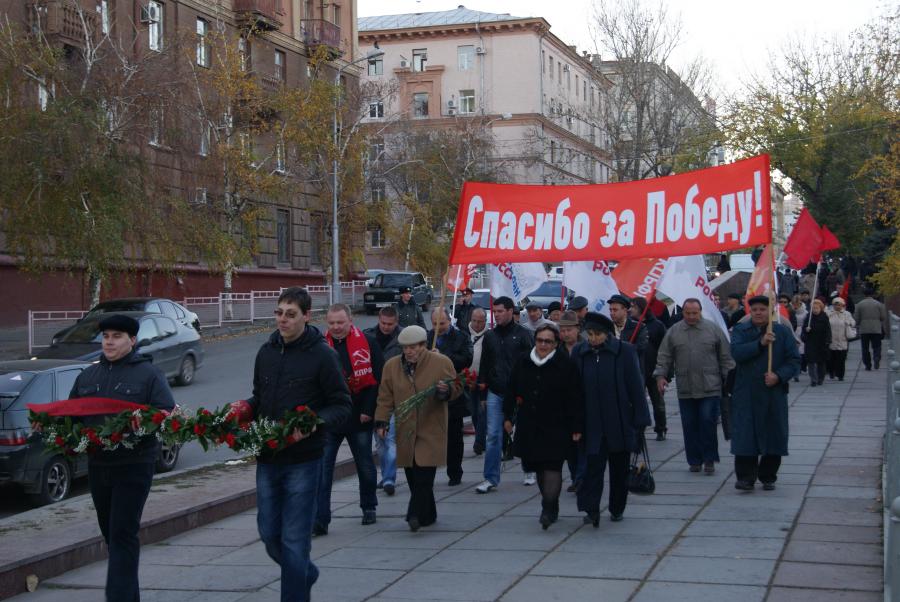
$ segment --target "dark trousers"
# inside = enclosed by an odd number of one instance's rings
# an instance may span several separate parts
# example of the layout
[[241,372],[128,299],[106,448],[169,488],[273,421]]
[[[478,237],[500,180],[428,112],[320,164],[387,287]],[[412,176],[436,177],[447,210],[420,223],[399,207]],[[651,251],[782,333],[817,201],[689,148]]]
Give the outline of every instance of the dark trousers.
[[577,503],[579,510],[587,513],[599,512],[600,502],[602,497],[604,484],[604,474],[609,463],[609,510],[611,514],[619,515],[623,513],[626,507],[628,491],[627,486],[627,477],[630,453],[626,451],[616,452],[608,452],[604,441],[598,455],[586,455],[586,466],[584,479],[581,487],[578,492]]
[[719,462],[716,419],[719,415],[720,397],[708,397],[697,399],[689,398],[679,399],[681,417],[685,447],[685,454],[689,465],[698,466],[704,463]]
[[825,377],[825,372],[826,362],[812,362],[811,360],[808,364],[808,373],[810,378],[811,384],[822,384]]
[[463,427],[463,423],[465,408],[459,404],[450,404],[448,416],[447,445],[447,476],[451,479],[461,479],[463,474],[462,462],[464,450]]
[[140,545],[138,536],[142,512],[151,487],[154,470],[153,462],[115,466],[89,466],[89,485],[101,532],[108,548],[109,557],[105,592],[107,602],[136,602],[140,600],[138,573]]
[[342,441],[346,438],[355,463],[359,484],[360,506],[363,511],[369,510],[374,511],[377,506],[377,473],[372,452],[373,430],[361,430],[349,433],[334,433],[326,430],[323,457],[319,479],[317,505],[316,523],[327,526],[331,520],[331,492],[337,455]]
[[829,363],[828,370],[830,375],[838,378],[843,379],[845,375],[845,367],[848,350],[829,350]]
[[654,431],[658,433],[667,431],[666,418],[666,408],[663,395],[660,393],[656,379],[652,375],[645,378],[645,383],[651,402],[653,410],[654,427]]
[[[867,369],[871,369],[873,360],[876,369],[880,366],[881,356],[882,338],[882,334],[862,334],[860,337],[862,353],[862,359],[864,364]],[[870,353],[871,346],[871,355]]]
[[782,459],[781,456],[772,455],[752,456],[745,456],[735,455],[735,472],[738,480],[754,483],[758,480],[763,483],[774,483],[777,479],[777,472],[781,464]]
[[410,498],[406,518],[408,522],[413,516],[417,518],[421,526],[428,526],[436,521],[436,504],[433,490],[436,473],[436,467],[422,467],[416,465],[404,469],[408,485],[410,489]]

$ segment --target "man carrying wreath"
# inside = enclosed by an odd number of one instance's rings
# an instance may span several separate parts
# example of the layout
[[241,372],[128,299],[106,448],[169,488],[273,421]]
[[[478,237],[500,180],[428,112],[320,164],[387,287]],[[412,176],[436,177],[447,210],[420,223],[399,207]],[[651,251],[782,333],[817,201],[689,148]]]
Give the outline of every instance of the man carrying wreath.
[[[311,297],[302,287],[289,287],[280,294],[275,312],[277,329],[260,349],[255,360],[252,398],[232,404],[233,410],[241,420],[264,418],[278,421],[289,411],[302,404],[314,411],[323,422],[324,429],[337,429],[350,418],[353,409],[348,388],[335,351],[329,347],[319,330],[307,323],[311,316]],[[269,556],[281,566],[281,601],[286,602],[307,602],[320,572],[310,559],[311,542],[324,444],[323,428],[307,433],[295,433],[297,442],[276,453],[265,449],[257,459],[257,520],[259,533]]]
[[[108,548],[109,557],[105,590],[107,601],[133,602],[140,600],[138,574],[140,543],[138,536],[142,511],[150,490],[160,443],[153,437],[145,437],[131,449],[101,450],[91,455],[88,464],[90,490],[101,532]],[[75,381],[69,398],[104,398],[146,405],[168,411],[175,407],[174,399],[165,376],[151,363],[150,358],[139,354],[135,348],[139,322],[128,315],[114,314],[100,319],[99,326],[102,336],[102,355],[99,362],[85,369]]]

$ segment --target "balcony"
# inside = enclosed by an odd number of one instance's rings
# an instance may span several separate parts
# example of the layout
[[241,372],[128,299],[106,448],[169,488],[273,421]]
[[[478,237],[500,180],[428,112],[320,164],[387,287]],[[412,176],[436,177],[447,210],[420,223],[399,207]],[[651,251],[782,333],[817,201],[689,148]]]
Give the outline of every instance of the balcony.
[[41,33],[50,41],[59,41],[65,44],[76,47],[83,47],[86,40],[86,35],[95,41],[99,39],[101,26],[99,14],[92,10],[82,9],[79,15],[79,7],[75,0],[46,0],[29,5],[29,27],[34,34]]
[[233,9],[236,14],[239,21],[243,22],[246,26],[255,27],[264,30],[278,30],[282,25],[279,15],[281,8],[281,0],[233,0]]
[[301,24],[304,42],[310,52],[319,46],[326,46],[336,55],[340,54],[341,36],[340,27],[334,24],[324,20],[302,20]]

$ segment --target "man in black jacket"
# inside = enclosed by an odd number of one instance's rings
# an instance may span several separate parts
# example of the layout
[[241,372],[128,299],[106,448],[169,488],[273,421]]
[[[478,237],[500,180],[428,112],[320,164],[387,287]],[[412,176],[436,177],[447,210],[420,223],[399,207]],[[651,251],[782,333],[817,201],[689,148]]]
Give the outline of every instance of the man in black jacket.
[[275,311],[277,330],[260,349],[255,360],[252,398],[233,404],[234,411],[243,418],[281,419],[288,410],[304,405],[315,411],[324,424],[307,436],[298,433],[298,442],[274,455],[265,449],[257,459],[257,522],[261,538],[270,557],[281,566],[281,598],[283,602],[307,602],[319,572],[310,559],[311,539],[326,430],[338,428],[350,418],[353,408],[348,387],[337,356],[316,328],[306,323],[310,320],[311,298],[302,287],[290,287],[282,292]]
[[[106,600],[136,601],[140,599],[138,573],[140,542],[138,536],[142,511],[151,486],[160,443],[153,437],[145,437],[132,449],[121,448],[111,451],[101,451],[91,456],[88,465],[90,489],[101,532],[107,545],[109,556],[106,584]],[[77,378],[68,398],[101,397],[148,405],[166,411],[172,410],[175,405],[172,393],[162,372],[152,365],[150,358],[139,354],[134,348],[139,327],[137,320],[127,315],[114,314],[105,317],[98,323],[102,334],[102,355],[99,362],[85,369]]]
[[631,300],[624,295],[615,294],[607,302],[611,319],[614,326],[614,335],[619,339],[635,346],[637,351],[639,361],[643,371],[645,354],[649,343],[647,329],[635,319],[629,317],[629,311],[631,307]]
[[655,316],[652,311],[646,310],[647,300],[643,297],[633,297],[630,312],[632,319],[640,321],[643,315],[643,324],[646,328],[648,335],[648,344],[645,352],[644,363],[644,369],[645,385],[649,395],[653,409],[654,425],[657,441],[664,441],[667,433],[666,412],[664,397],[660,392],[653,374],[656,365],[659,348],[666,333],[666,327]]
[[[384,361],[401,354],[402,350],[398,342],[398,337],[402,329],[398,326],[398,315],[396,309],[392,306],[380,308],[378,316],[378,324],[364,331],[368,335],[373,337],[382,351]],[[388,496],[393,496],[395,492],[396,473],[397,469],[396,463],[395,421],[393,415],[383,437],[378,435],[375,430],[376,448],[380,456],[381,472],[382,478],[376,487],[383,490]]]
[[[523,353],[529,353],[533,346],[533,337],[531,332],[513,321],[514,303],[509,297],[502,296],[495,299],[492,307],[495,327],[485,335],[482,350],[480,370],[477,381],[487,384],[486,425],[486,447],[484,467],[484,482],[475,488],[477,493],[487,493],[495,489],[500,481],[502,445],[503,439],[503,400],[513,362]],[[526,475],[526,484],[535,484],[533,473]]]
[[346,439],[354,460],[359,483],[360,506],[362,510],[362,525],[375,524],[377,501],[376,490],[377,474],[372,453],[373,420],[384,361],[381,350],[375,339],[353,325],[350,307],[341,303],[330,306],[326,314],[327,330],[326,341],[337,353],[353,401],[353,412],[350,419],[340,427],[326,431],[324,453],[317,505],[317,516],[313,529],[313,535],[326,535],[331,519],[331,491],[337,455],[342,442]]
[[461,299],[454,309],[454,316],[456,321],[455,325],[457,329],[467,336],[470,334],[469,325],[472,312],[478,306],[472,302],[474,293],[473,289],[466,287],[460,291]]
[[[473,346],[468,336],[451,325],[449,313],[446,308],[435,308],[431,317],[433,328],[427,335],[427,345],[429,349],[434,348],[434,338],[437,333],[437,350],[452,361],[457,373],[471,366],[473,355]],[[463,435],[463,421],[466,412],[467,400],[464,394],[449,402],[448,409],[447,444],[447,474],[449,479],[448,486],[460,485],[463,473],[462,464],[464,446]]]
[[426,328],[423,314],[421,309],[414,299],[411,288],[407,286],[403,286],[399,288],[399,299],[396,304],[396,309],[398,314],[400,327],[404,328],[411,325],[418,325],[424,329]]

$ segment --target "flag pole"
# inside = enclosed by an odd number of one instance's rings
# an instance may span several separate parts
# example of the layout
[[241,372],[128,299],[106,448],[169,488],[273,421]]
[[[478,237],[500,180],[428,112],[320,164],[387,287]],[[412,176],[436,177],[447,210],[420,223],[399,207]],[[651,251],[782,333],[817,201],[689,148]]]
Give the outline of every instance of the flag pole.
[[816,261],[816,269],[815,273],[814,286],[811,298],[810,304],[810,308],[808,313],[807,332],[811,332],[812,301],[815,301],[819,278],[819,270],[821,261],[819,261],[820,257]]
[[[774,319],[777,301],[772,290],[770,288],[769,294],[770,302],[769,321],[767,329],[767,334],[773,334]],[[771,342],[768,346],[768,359],[767,372],[772,372],[773,360],[773,346]]]
[[632,334],[630,338],[629,343],[633,343],[641,327],[645,320],[646,314],[650,306],[651,300],[655,295],[655,286],[649,297],[645,297],[646,303],[644,308],[639,318],[637,326]]
[[[441,300],[438,308],[439,316],[443,315],[446,297],[446,281],[450,268],[449,264],[443,273],[441,289]],[[431,349],[432,351],[436,350],[438,335],[436,328],[434,328],[433,331],[434,335]]]
[[461,274],[462,264],[459,264],[458,267],[456,278],[454,286],[454,292],[451,313],[451,318],[455,320],[455,312],[457,301],[457,297],[459,289],[460,278]]

